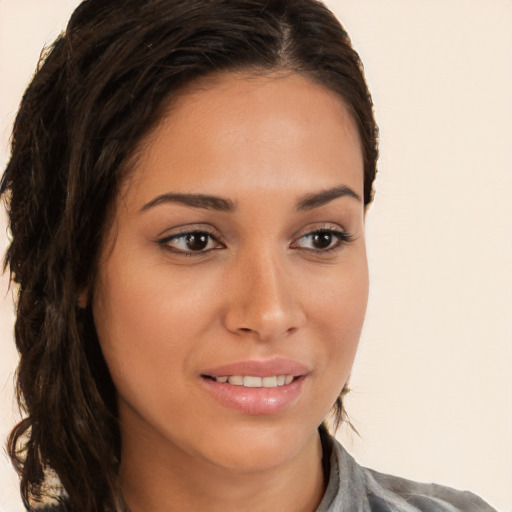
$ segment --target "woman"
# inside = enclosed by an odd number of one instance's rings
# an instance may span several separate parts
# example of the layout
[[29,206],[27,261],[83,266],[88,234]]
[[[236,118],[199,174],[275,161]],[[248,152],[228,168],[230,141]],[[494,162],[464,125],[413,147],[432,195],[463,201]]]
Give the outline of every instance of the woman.
[[6,257],[19,291],[16,343],[20,352],[19,385],[28,416],[11,433],[10,454],[20,474],[22,492],[27,509],[52,494],[58,498],[58,510],[321,510],[492,510],[478,497],[442,487],[418,484],[361,468],[327,432],[325,419],[334,404],[335,423],[344,417],[342,401],[364,318],[368,286],[364,226],[376,170],[377,130],[360,62],[342,28],[325,7],[315,1],[157,1],[84,2],[73,15],[65,35],[56,42],[26,93],[14,128],[13,153],[0,189],[7,197],[12,241]]

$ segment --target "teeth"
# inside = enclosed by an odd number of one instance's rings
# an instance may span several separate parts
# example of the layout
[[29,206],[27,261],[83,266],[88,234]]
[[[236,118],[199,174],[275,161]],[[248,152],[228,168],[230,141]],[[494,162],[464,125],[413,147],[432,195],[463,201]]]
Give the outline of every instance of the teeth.
[[244,387],[262,387],[262,378],[260,377],[248,376],[244,376],[243,379],[243,383]]
[[268,388],[272,388],[289,384],[293,381],[294,377],[293,375],[281,375],[277,376],[262,377],[254,376],[224,376],[214,377],[214,380],[220,383],[228,383],[232,385],[254,388],[259,388],[263,387]]
[[262,383],[263,387],[277,387],[277,378],[276,376],[272,376],[270,377],[266,377],[262,378]]

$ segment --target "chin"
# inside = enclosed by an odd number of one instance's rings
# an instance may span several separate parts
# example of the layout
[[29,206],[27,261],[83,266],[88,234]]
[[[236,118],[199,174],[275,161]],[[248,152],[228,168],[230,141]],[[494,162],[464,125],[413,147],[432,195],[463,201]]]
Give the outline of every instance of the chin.
[[312,443],[316,442],[317,427],[298,429],[296,425],[290,429],[283,425],[267,426],[262,425],[251,428],[238,428],[233,432],[223,432],[218,436],[209,436],[204,445],[203,456],[216,466],[229,470],[235,470],[239,472],[252,472],[267,471],[284,465],[295,457]]

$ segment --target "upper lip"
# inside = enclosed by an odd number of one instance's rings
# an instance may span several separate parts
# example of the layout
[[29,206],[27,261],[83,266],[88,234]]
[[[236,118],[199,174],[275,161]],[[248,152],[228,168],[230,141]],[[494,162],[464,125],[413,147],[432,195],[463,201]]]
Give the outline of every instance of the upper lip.
[[249,360],[236,362],[227,364],[213,368],[207,369],[200,374],[211,377],[232,376],[253,376],[266,377],[284,375],[288,375],[299,376],[308,374],[309,370],[307,366],[291,359],[281,358],[275,358],[267,360]]

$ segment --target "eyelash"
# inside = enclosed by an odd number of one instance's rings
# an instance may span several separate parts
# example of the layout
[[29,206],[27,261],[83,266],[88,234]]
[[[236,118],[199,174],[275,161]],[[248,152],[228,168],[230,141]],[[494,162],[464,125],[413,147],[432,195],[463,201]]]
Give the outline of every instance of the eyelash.
[[[188,257],[199,256],[224,247],[222,243],[219,241],[217,236],[204,229],[197,229],[188,231],[170,235],[156,242],[165,249],[175,254]],[[291,249],[301,249],[295,245],[298,241],[306,238],[325,233],[337,240],[334,245],[328,247],[323,249],[305,248],[302,250],[310,251],[319,254],[323,254],[340,250],[347,244],[353,241],[353,237],[348,233],[331,227],[321,227],[304,234],[296,239],[291,245]],[[189,250],[177,249],[171,246],[170,243],[191,236],[204,236],[208,237],[207,245],[212,241],[220,246],[203,250]]]
[[[168,236],[158,241],[158,244],[167,250],[175,254],[186,256],[198,256],[223,247],[223,244],[218,240],[217,236],[204,229],[192,229],[194,230],[179,233]],[[199,250],[195,251],[191,250],[176,249],[170,245],[170,242],[179,240],[194,235],[196,236],[205,235],[208,237],[207,245],[212,241],[221,246],[221,247],[212,248],[205,250]]]
[[[297,241],[303,239],[324,233],[328,235],[337,240],[333,245],[323,249],[310,249],[312,248],[303,249],[310,251],[323,254],[340,250],[347,244],[353,241],[353,237],[348,233],[344,231],[330,227],[321,227],[303,235],[297,239]],[[296,242],[291,245],[293,246]]]

